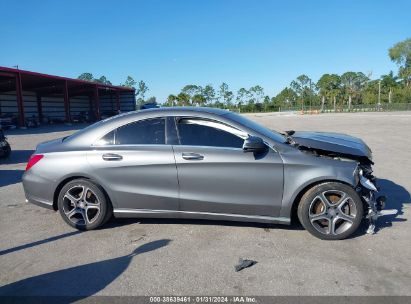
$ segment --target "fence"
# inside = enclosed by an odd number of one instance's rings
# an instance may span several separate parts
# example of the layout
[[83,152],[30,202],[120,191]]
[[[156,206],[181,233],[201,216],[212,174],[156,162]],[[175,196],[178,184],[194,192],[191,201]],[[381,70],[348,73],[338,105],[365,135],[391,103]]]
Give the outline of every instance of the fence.
[[334,109],[333,107],[325,106],[323,108],[320,106],[307,106],[303,109],[300,107],[287,107],[279,108],[279,112],[303,112],[308,114],[327,113],[332,113],[355,112],[369,112],[392,111],[411,111],[411,103],[384,103],[380,104],[364,104],[352,105],[350,110],[347,105],[346,107],[338,106]]

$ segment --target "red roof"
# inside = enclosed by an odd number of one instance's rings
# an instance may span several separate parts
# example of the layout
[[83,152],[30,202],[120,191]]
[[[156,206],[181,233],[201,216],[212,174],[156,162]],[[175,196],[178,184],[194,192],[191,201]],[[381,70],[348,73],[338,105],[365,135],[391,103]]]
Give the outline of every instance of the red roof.
[[20,74],[22,79],[23,90],[28,89],[28,90],[32,89],[35,90],[39,88],[44,87],[56,85],[62,85],[66,80],[69,87],[94,87],[96,86],[100,89],[120,91],[125,91],[134,92],[136,89],[121,86],[117,86],[104,84],[77,79],[60,76],[51,75],[47,74],[12,68],[4,67],[0,66],[0,91],[13,90],[15,86],[14,82],[10,81],[11,76],[13,78],[17,75],[15,74]]

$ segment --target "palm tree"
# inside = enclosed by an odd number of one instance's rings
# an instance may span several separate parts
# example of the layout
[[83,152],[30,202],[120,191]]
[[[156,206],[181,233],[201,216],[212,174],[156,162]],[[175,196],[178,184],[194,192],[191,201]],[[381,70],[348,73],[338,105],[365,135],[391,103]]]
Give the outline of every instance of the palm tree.
[[388,89],[388,102],[391,103],[392,101],[392,92],[393,88],[397,87],[398,84],[397,83],[398,77],[394,76],[393,72],[391,70],[390,73],[386,75],[382,75],[381,78],[381,86],[384,92],[385,90],[385,93]]

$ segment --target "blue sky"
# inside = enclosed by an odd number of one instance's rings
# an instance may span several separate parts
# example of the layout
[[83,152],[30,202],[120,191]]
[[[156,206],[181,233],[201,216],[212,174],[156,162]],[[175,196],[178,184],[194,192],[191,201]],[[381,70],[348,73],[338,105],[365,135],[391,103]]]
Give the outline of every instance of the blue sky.
[[217,87],[223,80],[235,91],[242,87],[249,87],[258,84],[264,87],[266,94],[273,95],[277,93],[299,75],[305,73],[315,81],[324,73],[342,73],[349,70],[372,73],[373,79],[398,68],[388,59],[387,50],[394,44],[411,36],[411,1],[350,0],[338,1],[295,1],[189,0],[113,1],[59,0],[13,1],[0,0],[0,66],[17,66],[23,69],[71,77],[76,77],[83,72],[91,72],[96,76],[104,75],[115,84],[123,82],[128,75],[146,82],[150,90],[147,95],[155,95],[161,102],[171,93],[177,93],[186,84],[204,85],[210,83]]

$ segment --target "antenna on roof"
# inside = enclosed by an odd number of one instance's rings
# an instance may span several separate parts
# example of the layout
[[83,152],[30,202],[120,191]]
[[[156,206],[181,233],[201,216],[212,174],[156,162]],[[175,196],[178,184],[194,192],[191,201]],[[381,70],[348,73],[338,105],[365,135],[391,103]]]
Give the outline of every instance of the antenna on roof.
[[11,67],[18,69],[19,69],[19,66],[17,65]]

